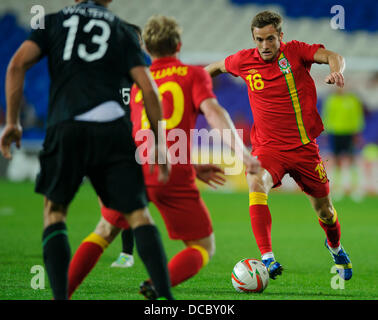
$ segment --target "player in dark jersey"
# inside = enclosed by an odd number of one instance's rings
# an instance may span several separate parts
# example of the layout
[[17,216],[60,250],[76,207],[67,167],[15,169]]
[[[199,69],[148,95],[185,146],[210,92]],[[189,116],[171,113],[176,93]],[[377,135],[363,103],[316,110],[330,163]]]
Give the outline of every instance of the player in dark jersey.
[[[59,12],[45,16],[45,29],[33,30],[28,40],[23,43],[13,57],[9,65],[6,78],[7,120],[0,142],[1,151],[4,157],[11,158],[10,146],[14,142],[20,147],[22,132],[19,119],[20,103],[26,71],[43,57],[47,55],[51,79],[46,136],[40,156],[41,170],[37,178],[36,191],[45,195],[44,209],[43,255],[54,299],[67,299],[67,277],[70,258],[70,250],[65,221],[68,207],[85,175],[89,178],[96,192],[104,204],[123,213],[133,229],[138,251],[151,277],[158,283],[160,296],[172,299],[165,255],[159,234],[146,207],[147,200],[142,171],[135,158],[136,148],[131,135],[131,124],[122,105],[122,98],[117,88],[130,88],[134,81],[142,91],[151,125],[156,137],[156,158],[167,160],[167,154],[165,150],[165,136],[159,137],[159,121],[163,117],[156,86],[145,64],[135,31],[106,8],[111,0],[92,1],[78,1],[78,5],[66,7]],[[104,239],[95,232],[90,235],[89,244],[99,244],[103,250],[118,233],[114,232]],[[165,182],[169,176],[168,160],[159,164],[160,179]],[[158,137],[164,144],[157,144]]]
[[[215,238],[209,211],[202,199],[195,183],[195,176],[209,184],[213,183],[222,185],[223,178],[217,175],[219,168],[213,165],[193,165],[191,161],[191,135],[198,115],[202,112],[211,127],[221,133],[226,143],[238,153],[246,167],[246,172],[255,173],[259,171],[259,162],[251,156],[237,132],[226,110],[219,105],[212,90],[211,78],[202,67],[184,64],[178,58],[181,46],[181,29],[175,19],[163,16],[156,15],[149,18],[143,30],[143,38],[152,59],[150,70],[159,88],[161,95],[167,137],[180,134],[181,140],[166,139],[172,159],[172,169],[169,181],[163,185],[157,180],[157,172],[151,173],[148,163],[143,164],[143,171],[149,200],[154,203],[163,217],[170,238],[183,241],[185,248],[173,256],[168,263],[168,268],[172,287],[196,275],[209,261],[215,252]],[[92,251],[87,248],[87,239],[84,239],[72,258],[69,270],[69,297],[73,294],[100,257],[102,251]],[[144,103],[140,89],[133,85],[130,104],[134,138],[140,152],[140,159],[143,159],[143,142],[137,135],[149,135],[150,124],[146,121]],[[116,211],[102,206],[102,217],[97,227],[105,233],[114,226],[128,231],[129,227],[123,216]],[[148,299],[157,299],[153,281],[150,279],[141,283],[140,292]],[[227,131],[230,133],[231,140],[222,134]],[[172,150],[178,143],[180,146],[177,152]],[[174,161],[177,155],[181,159]]]

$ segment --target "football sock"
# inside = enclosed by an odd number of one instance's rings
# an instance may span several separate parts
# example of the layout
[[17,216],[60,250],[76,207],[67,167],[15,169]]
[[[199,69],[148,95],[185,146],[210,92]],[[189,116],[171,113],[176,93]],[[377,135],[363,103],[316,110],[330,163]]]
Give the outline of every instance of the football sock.
[[268,252],[262,255],[262,260],[271,259],[275,260],[275,258],[273,252]]
[[130,228],[123,230],[121,234],[122,240],[122,252],[131,255],[133,255],[134,241],[133,230]]
[[144,225],[138,227],[133,230],[136,244],[137,251],[145,266],[157,292],[158,292],[159,297],[164,297],[170,300],[174,299],[171,293],[170,286],[170,280],[168,272],[166,255],[162,243],[159,232],[155,225]]
[[66,226],[64,222],[59,222],[46,227],[43,233],[43,257],[54,299],[57,300],[64,300],[68,299],[68,277],[67,277],[70,258],[70,248],[68,239]]
[[204,267],[208,262],[209,260],[209,255],[206,249],[202,247],[197,245],[193,245],[183,250],[178,253],[169,261],[168,266],[169,273],[172,287],[177,285],[190,278],[197,274],[203,266]]
[[69,267],[68,278],[68,296],[70,299],[74,292],[93,268],[96,264],[103,252],[109,244],[105,239],[95,233],[91,233],[87,238],[85,238],[75,253],[72,259]]
[[256,241],[258,247],[262,255],[268,252],[272,252],[271,235],[271,227],[272,223],[271,216],[267,203],[268,194],[257,192],[251,192],[249,195],[249,209],[252,228]]
[[326,234],[327,240],[328,245],[332,248],[338,248],[340,245],[341,232],[336,210],[334,208],[334,214],[332,220],[333,221],[327,221],[320,218],[319,219],[319,223],[321,227],[322,227]]
[[333,254],[337,255],[339,252],[341,248],[341,245],[340,245],[336,248],[329,247]]

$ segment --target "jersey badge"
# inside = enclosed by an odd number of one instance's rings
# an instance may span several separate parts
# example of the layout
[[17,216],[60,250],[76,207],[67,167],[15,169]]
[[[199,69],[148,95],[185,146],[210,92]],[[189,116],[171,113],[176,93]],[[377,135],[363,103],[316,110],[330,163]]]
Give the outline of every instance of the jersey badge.
[[291,72],[291,66],[287,59],[285,58],[287,57],[282,57],[278,60],[278,64],[280,68],[283,73],[287,74]]

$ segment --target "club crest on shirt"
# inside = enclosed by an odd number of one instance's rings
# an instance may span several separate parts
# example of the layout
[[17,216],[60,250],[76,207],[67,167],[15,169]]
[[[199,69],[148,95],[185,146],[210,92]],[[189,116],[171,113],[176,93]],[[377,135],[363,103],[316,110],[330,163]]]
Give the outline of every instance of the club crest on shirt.
[[278,60],[278,64],[282,72],[286,74],[291,72],[291,66],[287,59],[284,57],[283,57]]

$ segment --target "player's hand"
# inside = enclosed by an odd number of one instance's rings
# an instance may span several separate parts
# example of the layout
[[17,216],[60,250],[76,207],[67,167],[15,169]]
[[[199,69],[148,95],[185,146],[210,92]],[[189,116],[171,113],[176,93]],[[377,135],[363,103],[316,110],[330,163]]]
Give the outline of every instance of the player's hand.
[[158,177],[158,181],[162,183],[166,183],[168,182],[171,170],[171,164],[168,162],[164,164],[158,164],[159,172]]
[[340,72],[332,72],[325,78],[325,82],[328,84],[336,84],[338,87],[343,88],[344,86],[344,77],[342,73]]
[[170,157],[169,153],[165,145],[160,145],[162,146],[155,145],[154,150],[154,163],[149,166],[150,171],[151,175],[154,171],[155,165],[159,166],[158,167],[158,181],[162,183],[164,183],[168,182],[171,170],[171,166]]
[[21,144],[22,131],[22,127],[18,124],[17,125],[11,124],[13,125],[7,124],[4,129],[1,135],[0,140],[0,150],[2,155],[7,159],[11,159],[12,157],[10,149],[11,149],[11,143],[15,143],[17,148],[20,148]]
[[246,172],[250,174],[257,174],[259,171],[261,167],[260,161],[257,158],[257,157],[250,156],[248,159],[244,160],[244,163],[246,167]]
[[195,164],[194,167],[196,171],[196,175],[198,179],[202,181],[211,187],[211,188],[216,189],[218,185],[222,186],[224,185],[226,181],[224,177],[221,175],[224,175],[224,170],[218,166],[211,164]]

